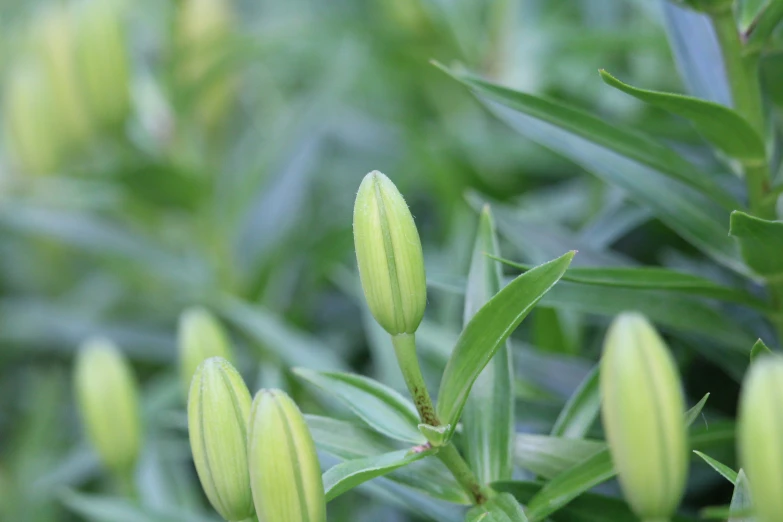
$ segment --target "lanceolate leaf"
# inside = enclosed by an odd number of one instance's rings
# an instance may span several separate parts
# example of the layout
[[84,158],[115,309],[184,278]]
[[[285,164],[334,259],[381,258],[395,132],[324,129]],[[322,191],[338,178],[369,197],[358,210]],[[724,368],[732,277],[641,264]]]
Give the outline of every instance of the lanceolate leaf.
[[444,425],[456,426],[472,386],[478,376],[497,351],[545,293],[560,279],[574,256],[574,252],[569,252],[561,257],[542,265],[519,276],[505,287],[479,310],[461,334],[444,371],[438,395],[437,409],[438,417]]
[[552,478],[582,462],[599,452],[606,450],[606,444],[602,441],[579,439],[570,439],[562,437],[518,433],[516,437],[515,450],[515,460],[518,466],[538,476],[548,479]]
[[[633,147],[626,141],[631,134],[626,129],[618,129],[590,115],[554,102],[492,84],[467,74],[451,71],[452,75],[472,89],[491,111],[522,135],[572,160],[605,181],[626,191],[631,198],[648,207],[662,221],[695,246],[725,265],[739,272],[746,272],[736,248],[725,234],[725,226],[728,216],[727,208],[737,208],[735,204],[709,190],[709,196],[713,201],[704,196],[705,190],[703,179],[690,167],[679,175],[673,175],[666,165],[653,164],[651,158],[669,156],[657,149],[648,149],[643,153],[639,152],[637,139],[633,141]],[[695,190],[694,183],[698,183],[701,193]],[[721,201],[724,208],[712,202]]]
[[434,450],[424,451],[401,450],[360,459],[346,461],[331,468],[323,475],[323,481],[327,502],[363,483],[372,479],[386,474],[432,454]]
[[551,433],[552,437],[561,437],[573,439],[582,439],[587,433],[595,421],[600,411],[599,367],[597,364],[587,376],[568,400],[553,426]]
[[735,482],[735,488],[732,497],[730,508],[731,517],[728,522],[752,522],[756,519],[747,513],[752,512],[753,506],[749,483],[743,469],[740,469]]
[[301,378],[338,398],[366,423],[377,431],[394,439],[422,445],[426,441],[417,428],[419,422],[415,407],[397,392],[371,379],[359,375],[333,372],[318,372],[297,367],[293,372]]
[[700,457],[711,467],[721,475],[733,484],[737,484],[737,472],[734,471],[726,465],[701,452],[694,450],[694,453]]
[[749,267],[756,273],[766,278],[774,278],[783,276],[783,258],[780,254],[783,250],[783,221],[769,221],[755,217],[740,211],[735,211],[731,214],[729,234],[737,239],[742,256]]
[[706,393],[699,402],[685,413],[685,421],[688,426],[692,425],[701,413],[708,399],[709,399],[710,393]]
[[601,70],[600,74],[605,83],[634,97],[689,120],[702,135],[715,146],[729,156],[748,162],[759,162],[765,160],[765,148],[763,140],[748,122],[740,115],[728,107],[715,103],[683,95],[640,89],[621,82],[606,71]]
[[[499,347],[497,352],[476,379],[465,406],[463,418],[463,438],[467,461],[482,483],[510,479],[513,471],[512,451],[514,428],[514,405],[512,389],[513,376],[510,346],[507,341]],[[466,325],[485,304],[501,290],[502,279],[499,265],[485,255],[499,253],[492,215],[487,205],[481,213],[465,294],[464,321]]]
[[750,358],[752,363],[760,357],[766,355],[773,353],[768,346],[760,339],[758,339],[751,349]]

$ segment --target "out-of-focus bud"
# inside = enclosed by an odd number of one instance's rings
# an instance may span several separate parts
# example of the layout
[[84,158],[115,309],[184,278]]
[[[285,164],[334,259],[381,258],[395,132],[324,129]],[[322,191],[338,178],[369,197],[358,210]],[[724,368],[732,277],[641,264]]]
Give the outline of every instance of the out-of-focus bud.
[[100,125],[117,126],[123,122],[129,110],[130,92],[130,65],[123,18],[123,10],[118,0],[92,0],[82,4],[76,38],[76,61],[87,104],[93,117]]
[[668,520],[681,501],[687,476],[689,456],[684,411],[684,400],[676,364],[660,336],[644,316],[634,313],[623,313],[614,320],[606,336],[600,370],[600,386],[602,398],[602,416],[605,434],[624,495],[635,513],[644,521]]
[[776,355],[764,355],[753,363],[745,379],[742,389],[739,412],[740,418],[738,437],[738,450],[741,466],[747,473],[758,522],[778,522],[783,512],[783,440],[780,429],[783,424],[783,357]]
[[249,461],[253,497],[259,522],[326,522],[325,498],[320,467],[313,440],[304,418],[293,400],[280,390],[260,390],[253,401],[250,424]]
[[58,168],[62,154],[61,140],[54,115],[54,106],[50,86],[40,68],[33,62],[23,62],[15,67],[10,73],[5,86],[4,99],[5,132],[10,154],[14,162],[23,172],[35,174],[50,173]]
[[140,446],[140,421],[137,392],[137,385],[130,366],[120,350],[108,340],[96,339],[87,342],[81,347],[77,356],[75,370],[75,384],[78,402],[88,436],[105,465],[117,473],[125,473],[132,469],[137,459]]
[[247,448],[247,433],[251,402],[251,396],[241,376],[229,362],[219,357],[212,357],[201,364],[196,371],[191,385],[188,402],[188,423],[190,443],[196,469],[203,488],[212,505],[225,520],[232,522],[245,520],[254,514],[248,469]]
[[354,207],[353,226],[356,255],[362,284],[369,308],[378,323],[391,335],[415,333],[422,319],[426,304],[426,282],[421,243],[414,220],[401,194],[388,177],[376,170],[365,176],[360,186]]
[[75,20],[71,11],[66,5],[53,4],[40,14],[34,42],[53,96],[56,122],[61,129],[59,134],[71,144],[80,145],[86,141],[92,131],[78,77],[75,60],[74,30]]
[[193,375],[200,364],[205,360],[211,357],[221,357],[229,361],[233,360],[229,339],[219,320],[207,310],[199,307],[194,307],[186,310],[181,314],[179,322],[178,338],[180,361],[180,373],[186,396],[190,387]]
[[180,4],[176,30],[177,45],[181,58],[178,71],[178,76],[183,88],[192,96],[197,120],[205,129],[212,130],[220,127],[229,111],[237,84],[235,77],[219,68],[226,55],[226,45],[234,24],[234,16],[227,0],[183,0]]

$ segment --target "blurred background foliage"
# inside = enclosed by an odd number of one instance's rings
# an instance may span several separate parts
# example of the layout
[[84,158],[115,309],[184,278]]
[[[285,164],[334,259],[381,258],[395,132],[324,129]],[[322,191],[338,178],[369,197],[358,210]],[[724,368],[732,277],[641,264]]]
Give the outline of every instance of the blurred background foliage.
[[[694,14],[654,0],[289,0],[283,3],[266,0],[1,0],[0,15],[3,138],[0,147],[0,519],[11,521],[99,520],[132,521],[215,520],[202,495],[191,464],[176,356],[177,319],[184,307],[203,304],[227,324],[249,387],[279,386],[293,393],[305,412],[320,412],[328,404],[292,379],[290,367],[351,369],[402,389],[393,353],[359,298],[351,231],[351,206],[362,176],[375,168],[389,175],[407,198],[421,231],[430,282],[427,317],[419,335],[424,366],[435,380],[461,325],[461,294],[477,219],[476,206],[493,201],[506,257],[536,264],[576,247],[575,266],[665,265],[731,283],[731,276],[712,265],[647,211],[568,161],[514,134],[429,61],[460,64],[514,88],[560,99],[665,140],[698,164],[715,164],[689,125],[604,86],[596,72],[600,67],[645,88],[682,92],[687,88],[677,75],[677,24]],[[519,431],[544,432],[595,361],[607,316],[634,304],[634,298],[594,293],[548,298],[516,335]],[[137,500],[110,500],[118,491],[85,441],[74,405],[71,375],[75,350],[95,335],[113,339],[130,358],[140,382],[145,433],[143,455],[137,471]],[[714,457],[732,464],[732,420],[746,352],[757,336],[770,332],[735,310],[699,303],[706,310],[690,328],[687,302],[678,308],[651,291],[646,304],[658,310],[684,372],[690,404],[710,391],[704,439]],[[381,478],[330,505],[330,520],[436,520],[437,506]],[[703,466],[696,468],[686,504],[691,510],[727,498],[728,486]],[[779,111],[783,100],[783,41],[765,59],[765,75]],[[732,314],[732,349],[716,349],[716,338],[727,331],[721,314]],[[721,85],[706,85],[720,98]]]

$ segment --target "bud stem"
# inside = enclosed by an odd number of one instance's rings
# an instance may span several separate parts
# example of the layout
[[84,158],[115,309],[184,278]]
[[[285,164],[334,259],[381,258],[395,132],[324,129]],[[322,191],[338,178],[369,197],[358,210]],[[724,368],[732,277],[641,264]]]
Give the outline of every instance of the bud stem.
[[118,471],[115,475],[116,486],[119,494],[128,499],[136,502],[139,498],[138,491],[136,484],[133,469],[129,470]]
[[491,495],[479,482],[477,478],[469,467],[452,442],[449,442],[438,450],[437,456],[450,471],[463,488],[471,497],[473,503],[478,505],[486,502]]
[[416,353],[415,334],[400,334],[392,336],[392,341],[400,368],[409,391],[413,397],[415,405],[420,416],[422,423],[432,426],[439,426],[440,422],[436,415],[435,410],[420,368]]

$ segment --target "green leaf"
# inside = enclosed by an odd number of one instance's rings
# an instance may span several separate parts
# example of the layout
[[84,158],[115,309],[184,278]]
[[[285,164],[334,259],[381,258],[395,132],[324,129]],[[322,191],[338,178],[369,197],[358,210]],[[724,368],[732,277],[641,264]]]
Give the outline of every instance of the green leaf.
[[164,511],[141,506],[124,498],[82,494],[71,490],[65,490],[60,494],[60,498],[67,508],[85,519],[98,522],[218,522],[218,519],[198,515],[188,511],[168,509]]
[[528,522],[528,519],[521,507],[513,495],[506,493],[500,493],[484,504],[476,506],[467,512],[466,522]]
[[497,351],[545,293],[560,279],[574,256],[574,252],[569,252],[561,257],[533,269],[519,276],[506,286],[477,312],[460,336],[444,371],[438,396],[437,409],[438,416],[442,423],[455,427],[458,422],[472,385],[478,376]]
[[426,441],[417,428],[419,421],[415,407],[399,393],[371,379],[360,375],[332,372],[319,372],[302,368],[292,369],[296,375],[325,392],[332,394],[339,399],[360,418],[378,432],[394,439],[423,445]]
[[[592,285],[634,289],[645,289],[678,292],[694,296],[712,298],[728,302],[743,304],[767,312],[771,311],[770,306],[765,302],[742,290],[724,286],[700,276],[659,267],[572,267],[564,275],[562,280]],[[493,258],[507,265],[524,270],[531,269],[530,265],[519,263],[502,258],[493,256]]]
[[687,426],[691,426],[702,412],[703,408],[706,404],[707,400],[709,399],[710,393],[706,393],[699,402],[687,411],[685,413],[685,422]]
[[331,468],[324,473],[323,480],[327,502],[361,484],[374,478],[382,476],[432,454],[436,451],[431,449],[427,451],[402,450],[359,459],[346,461]]
[[[465,455],[470,466],[481,483],[510,479],[513,471],[514,399],[512,391],[513,367],[511,349],[507,340],[502,344],[475,381],[466,402],[462,420]],[[493,219],[489,206],[485,206],[481,213],[466,287],[464,313],[464,322],[466,326],[479,310],[499,292],[502,286],[502,277],[499,265],[487,257],[487,253],[497,255],[499,250]]]
[[728,522],[752,522],[755,520],[753,516],[749,516],[748,513],[752,514],[753,506],[749,483],[745,474],[744,470],[740,469],[735,482],[735,487],[730,506],[730,514],[732,515]]
[[606,444],[600,441],[518,433],[516,437],[515,450],[515,461],[518,466],[536,475],[547,479],[551,479],[600,452],[606,449]]
[[605,83],[638,99],[689,120],[700,133],[716,147],[729,156],[750,163],[765,161],[766,155],[764,141],[747,121],[738,113],[723,105],[684,95],[660,92],[636,88],[622,82],[604,70],[600,70],[600,75]]
[[732,483],[736,485],[737,481],[737,472],[734,471],[726,465],[699,451],[694,450],[693,452],[704,460],[709,465],[722,476]]
[[751,350],[750,357],[751,363],[755,362],[758,358],[772,353],[771,349],[759,338],[754,344]]
[[731,213],[729,234],[737,239],[742,257],[750,268],[759,275],[769,279],[780,278],[783,274],[783,258],[780,254],[783,250],[783,221],[769,221],[755,217],[740,211],[735,211]]
[[555,422],[551,431],[551,436],[573,439],[580,439],[584,437],[592,426],[599,413],[600,409],[599,367],[597,364],[580,384],[568,400]]
[[[650,146],[646,139],[628,130],[613,126],[598,118],[555,102],[495,85],[465,73],[448,71],[452,76],[472,89],[492,112],[522,135],[572,160],[605,181],[626,191],[631,198],[648,207],[658,218],[692,244],[723,264],[743,274],[746,268],[739,258],[736,248],[725,234],[728,209],[737,208],[737,204],[717,195],[715,190],[707,189],[706,175],[701,175],[687,162],[676,169],[677,174],[673,174],[671,152],[664,148]],[[720,201],[723,208],[712,202]]]

